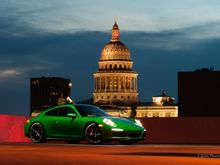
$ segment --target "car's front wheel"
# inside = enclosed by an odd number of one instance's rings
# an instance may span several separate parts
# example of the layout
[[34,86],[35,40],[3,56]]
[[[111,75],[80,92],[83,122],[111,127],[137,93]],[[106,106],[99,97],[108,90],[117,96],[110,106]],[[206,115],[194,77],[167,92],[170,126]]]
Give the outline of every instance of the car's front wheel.
[[33,143],[41,143],[45,142],[44,129],[41,123],[37,122],[35,123],[33,123],[30,128],[29,135],[30,135],[30,139],[31,139]]
[[100,127],[95,123],[92,123],[88,125],[85,130],[84,134],[85,138],[89,143],[94,144],[100,144],[102,141],[102,135]]

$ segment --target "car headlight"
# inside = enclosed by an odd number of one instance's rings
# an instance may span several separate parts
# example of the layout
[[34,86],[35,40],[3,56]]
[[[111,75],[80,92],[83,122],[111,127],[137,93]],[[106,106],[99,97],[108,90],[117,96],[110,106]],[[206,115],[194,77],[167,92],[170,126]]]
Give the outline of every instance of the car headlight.
[[135,124],[139,126],[143,127],[142,122],[141,124],[140,120],[135,119]]
[[110,126],[115,127],[116,125],[112,120],[105,118],[103,120],[104,123]]

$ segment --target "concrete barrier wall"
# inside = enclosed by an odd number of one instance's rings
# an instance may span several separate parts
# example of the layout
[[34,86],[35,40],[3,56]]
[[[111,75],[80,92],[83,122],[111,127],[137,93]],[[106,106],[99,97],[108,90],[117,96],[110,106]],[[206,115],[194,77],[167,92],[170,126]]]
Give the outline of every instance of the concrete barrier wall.
[[[147,139],[139,143],[158,144],[220,144],[220,117],[188,117],[186,118],[150,118],[140,119],[144,126],[147,130]],[[0,115],[0,142],[30,142],[30,140],[24,136],[24,124],[29,117],[25,116],[4,115]]]
[[144,126],[147,130],[147,138],[143,143],[156,143],[183,144],[220,144],[220,117],[185,117],[183,118],[154,118],[140,119]]
[[0,142],[30,142],[30,140],[24,136],[24,124],[29,117],[25,116],[21,116],[7,115],[0,114]]

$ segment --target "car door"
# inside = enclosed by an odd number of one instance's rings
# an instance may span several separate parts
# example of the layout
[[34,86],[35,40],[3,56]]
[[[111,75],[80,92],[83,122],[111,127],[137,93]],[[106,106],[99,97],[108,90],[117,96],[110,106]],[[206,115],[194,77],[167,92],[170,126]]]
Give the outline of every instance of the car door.
[[58,114],[58,108],[54,108],[56,109],[53,109],[45,113],[44,125],[45,129],[45,134],[46,132],[47,137],[58,137],[59,135],[59,133],[57,129],[57,126],[58,122],[57,124]]
[[77,114],[74,109],[73,109],[70,107],[60,107],[58,111],[58,119],[57,117],[58,126],[59,136],[64,138],[68,137],[75,138],[79,138],[81,136],[82,128],[82,123],[81,118],[80,116],[72,117],[68,117],[67,114],[70,113],[75,113],[77,116]]

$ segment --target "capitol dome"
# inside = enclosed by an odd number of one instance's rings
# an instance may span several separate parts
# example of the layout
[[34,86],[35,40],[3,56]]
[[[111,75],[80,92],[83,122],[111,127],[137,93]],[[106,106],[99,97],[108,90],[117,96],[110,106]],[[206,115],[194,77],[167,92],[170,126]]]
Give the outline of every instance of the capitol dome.
[[112,37],[111,41],[107,44],[105,46],[102,50],[101,54],[100,61],[119,61],[117,60],[126,61],[131,61],[130,52],[126,45],[124,44],[120,41],[120,37],[119,28],[116,22],[114,23],[112,30]]
[[100,61],[116,60],[131,61],[130,52],[126,45],[119,41],[112,41],[108,43],[102,50]]

